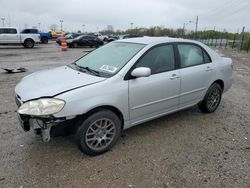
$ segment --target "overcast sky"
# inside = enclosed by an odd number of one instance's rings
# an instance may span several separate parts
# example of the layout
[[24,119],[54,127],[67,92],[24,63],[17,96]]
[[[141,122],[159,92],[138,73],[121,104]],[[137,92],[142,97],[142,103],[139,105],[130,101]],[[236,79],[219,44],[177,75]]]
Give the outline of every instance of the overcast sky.
[[[190,30],[196,28],[194,23],[197,15],[199,18],[198,30],[211,29],[221,30],[226,29],[229,31],[236,32],[246,25],[246,31],[250,31],[250,0],[244,0],[162,0],[89,0],[0,0],[0,18],[5,18],[5,26],[16,26],[22,28],[26,25],[30,27],[34,26],[38,27],[40,22],[42,30],[46,30],[53,24],[57,24],[60,29],[60,20],[63,20],[63,26],[64,30],[72,31],[83,30],[83,23],[85,26],[85,31],[93,32],[104,29],[108,25],[112,25],[115,30],[120,29],[124,30],[130,28],[130,23],[133,22],[133,27],[165,26],[171,28],[183,28],[183,23],[193,21],[185,26]],[[0,20],[0,26],[2,26],[2,20]]]

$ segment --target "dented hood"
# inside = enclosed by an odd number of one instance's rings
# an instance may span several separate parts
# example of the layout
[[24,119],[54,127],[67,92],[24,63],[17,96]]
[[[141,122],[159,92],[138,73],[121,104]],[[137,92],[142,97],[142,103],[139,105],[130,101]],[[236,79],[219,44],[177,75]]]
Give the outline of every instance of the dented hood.
[[15,90],[16,94],[20,97],[22,101],[26,101],[43,97],[52,97],[58,94],[89,85],[105,80],[106,78],[96,76],[74,70],[72,68],[65,66],[60,67],[48,70],[36,72],[23,78],[20,83],[16,86]]

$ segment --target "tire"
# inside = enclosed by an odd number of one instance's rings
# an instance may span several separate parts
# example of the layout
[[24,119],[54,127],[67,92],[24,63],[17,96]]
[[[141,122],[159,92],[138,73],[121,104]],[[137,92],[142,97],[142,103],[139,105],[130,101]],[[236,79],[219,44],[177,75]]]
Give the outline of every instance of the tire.
[[198,105],[199,108],[202,112],[207,113],[211,113],[215,111],[218,107],[221,101],[222,94],[222,90],[221,86],[217,83],[213,83],[209,88],[204,98]]
[[42,37],[41,42],[44,44],[48,44],[48,38],[46,37]]
[[33,48],[34,46],[34,41],[31,39],[26,39],[24,42],[24,47],[27,48]]
[[75,135],[77,144],[81,151],[88,155],[94,156],[97,155],[101,154],[111,149],[117,141],[119,139],[121,132],[121,122],[117,115],[111,111],[107,110],[100,110],[102,111],[98,111],[93,114],[89,116],[83,121],[79,121],[78,124],[78,128]]
[[78,44],[77,43],[73,43],[72,47],[73,45],[73,48],[77,48],[78,46]]
[[99,44],[95,44],[95,48],[99,48]]

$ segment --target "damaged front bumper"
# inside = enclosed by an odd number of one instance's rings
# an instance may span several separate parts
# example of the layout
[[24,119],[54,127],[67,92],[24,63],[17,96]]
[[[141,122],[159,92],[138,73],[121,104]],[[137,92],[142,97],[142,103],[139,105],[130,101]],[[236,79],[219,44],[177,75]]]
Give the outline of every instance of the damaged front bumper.
[[33,129],[35,134],[40,135],[41,135],[43,141],[46,142],[50,141],[51,135],[50,137],[51,128],[56,125],[65,121],[66,121],[66,118],[54,118],[53,116],[47,117],[34,117],[27,115],[18,114],[18,118],[22,128],[23,128],[24,131],[30,131],[30,129]]

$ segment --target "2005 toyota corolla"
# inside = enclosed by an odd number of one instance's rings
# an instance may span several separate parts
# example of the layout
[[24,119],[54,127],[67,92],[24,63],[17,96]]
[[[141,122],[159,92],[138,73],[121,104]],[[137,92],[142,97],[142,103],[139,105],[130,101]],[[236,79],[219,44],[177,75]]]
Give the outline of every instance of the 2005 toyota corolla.
[[197,104],[202,112],[210,113],[215,111],[220,103],[222,94],[229,89],[232,83],[233,64],[231,59],[221,57],[210,48],[201,43],[182,39],[145,37],[143,38],[129,39],[113,42],[91,52],[69,65],[48,70],[37,72],[25,77],[16,87],[16,100],[18,107],[18,116],[25,131],[29,131],[31,126],[36,134],[40,134],[44,141],[49,141],[51,135],[62,130],[75,133],[77,143],[82,151],[90,155],[100,154],[110,149],[117,141],[120,136],[121,131],[130,127]]

